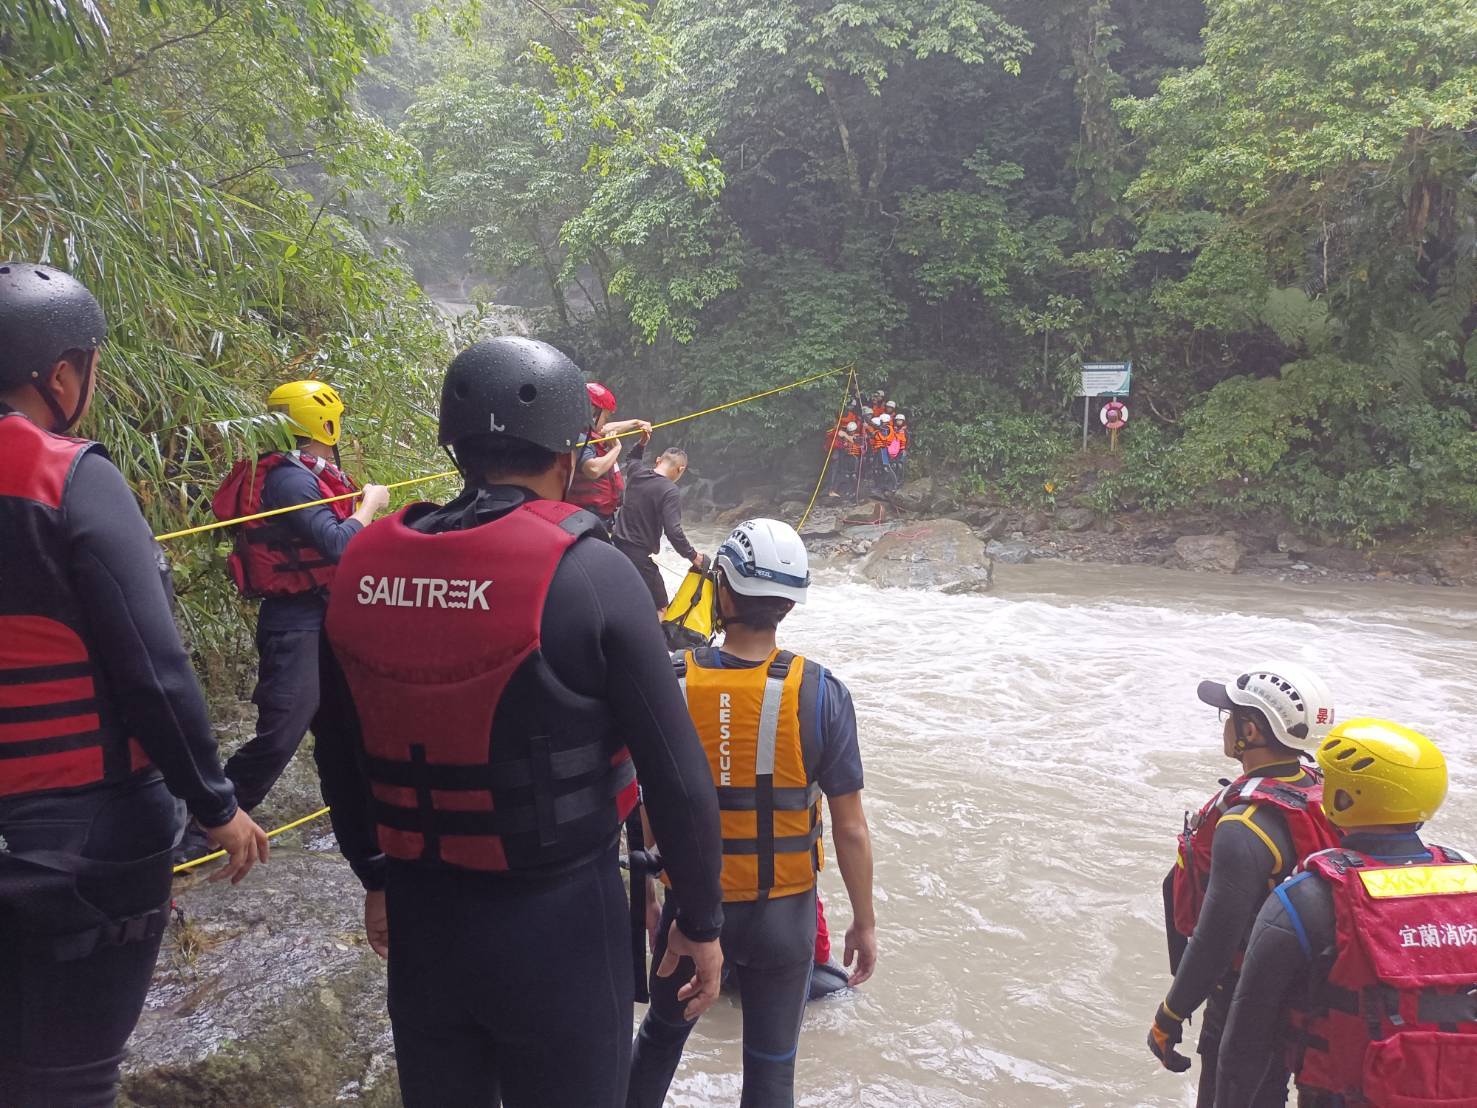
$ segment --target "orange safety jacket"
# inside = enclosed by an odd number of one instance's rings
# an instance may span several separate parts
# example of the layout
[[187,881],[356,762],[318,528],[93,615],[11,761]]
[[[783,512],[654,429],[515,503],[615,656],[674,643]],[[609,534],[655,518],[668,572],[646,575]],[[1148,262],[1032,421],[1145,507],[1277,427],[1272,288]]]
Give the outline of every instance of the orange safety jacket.
[[808,665],[802,657],[776,650],[767,663],[751,668],[725,668],[716,664],[713,650],[687,651],[674,663],[695,725],[707,755],[718,793],[724,856],[721,879],[724,902],[749,901],[800,894],[813,888],[823,863],[821,792],[818,782],[820,743],[810,728],[802,725],[801,701]]

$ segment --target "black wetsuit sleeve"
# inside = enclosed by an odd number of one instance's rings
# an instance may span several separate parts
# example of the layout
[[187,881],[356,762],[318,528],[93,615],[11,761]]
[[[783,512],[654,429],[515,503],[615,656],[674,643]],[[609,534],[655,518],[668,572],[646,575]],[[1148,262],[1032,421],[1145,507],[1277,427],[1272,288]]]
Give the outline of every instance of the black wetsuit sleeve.
[[1174,888],[1176,873],[1175,868],[1171,868],[1165,877],[1162,887],[1162,893],[1165,917],[1165,929],[1171,975],[1177,973],[1185,952],[1188,941],[1180,932],[1175,924],[1175,899]]
[[[1202,1005],[1231,968],[1273,880],[1278,878],[1288,850],[1280,846],[1278,859],[1259,835],[1234,817],[1248,812],[1245,806],[1230,809],[1215,830],[1210,877],[1199,920],[1182,957],[1164,1004],[1177,1016],[1187,1017]],[[1287,840],[1284,821],[1260,807],[1250,816],[1269,838],[1274,831]]]
[[[340,520],[328,505],[291,511],[282,517],[297,537],[310,544],[330,562],[338,563],[349,541],[362,530],[362,525],[355,519]],[[295,463],[287,462],[268,473],[263,490],[263,505],[266,510],[313,502],[323,498],[322,490],[313,475]]]
[[820,706],[823,742],[818,777],[822,792],[829,797],[839,797],[860,791],[865,786],[854,705],[848,687],[828,671],[823,687],[823,702]]
[[1269,897],[1256,919],[1223,1035],[1218,1058],[1216,1108],[1250,1108],[1256,1101],[1262,1078],[1277,1061],[1285,1045],[1282,1015],[1290,1004],[1305,995],[1310,981],[1330,961],[1335,938],[1334,908],[1329,887],[1315,876],[1298,876],[1281,887],[1296,911],[1296,920],[1278,896]]
[[93,451],[78,461],[63,504],[69,543],[72,580],[89,625],[89,639],[123,723],[164,776],[167,785],[204,827],[218,827],[233,818],[237,807],[233,788],[222,772],[207,706],[173,619],[170,590],[165,577],[162,555],[122,475],[107,458]]
[[377,841],[369,798],[369,784],[361,763],[362,735],[358,714],[344,674],[325,635],[320,638],[320,707],[314,721],[314,751],[324,803],[331,808],[330,819],[342,853],[367,891],[384,888],[386,862]]
[[644,800],[678,907],[678,924],[689,938],[705,940],[717,937],[723,924],[720,878],[722,857],[716,793],[708,763],[677,683],[660,627],[650,608],[649,594],[630,560],[608,544],[586,538],[567,553],[553,579],[543,618],[542,637],[546,656],[559,679],[578,691],[603,698],[609,704],[618,733],[630,750],[642,788]]
[[661,515],[663,531],[676,552],[690,562],[698,553],[683,531],[681,513],[681,496],[675,485],[668,482],[662,494]]

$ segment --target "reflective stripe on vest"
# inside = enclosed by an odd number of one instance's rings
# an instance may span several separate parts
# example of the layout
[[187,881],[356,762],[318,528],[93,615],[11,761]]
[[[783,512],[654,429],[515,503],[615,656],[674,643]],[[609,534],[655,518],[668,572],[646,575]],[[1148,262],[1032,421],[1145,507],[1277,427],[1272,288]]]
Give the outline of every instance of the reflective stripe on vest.
[[542,654],[540,635],[545,598],[562,556],[581,536],[601,528],[597,519],[567,504],[533,500],[497,519],[469,529],[427,534],[406,525],[406,510],[369,526],[351,543],[340,566],[340,585],[330,596],[326,632],[348,679],[361,726],[380,849],[397,860],[483,871],[530,870],[572,861],[608,846],[637,799],[634,772],[627,749],[615,739],[604,700],[579,695],[559,681]]
[[1477,868],[1453,851],[1428,846],[1433,861],[1395,865],[1348,850],[1326,850],[1306,860],[1304,869],[1317,874],[1332,890],[1336,923],[1336,954],[1325,983],[1313,990],[1311,1010],[1294,1014],[1297,1046],[1290,1061],[1299,1090],[1327,1095],[1345,1105],[1477,1105]]
[[[1280,811],[1291,838],[1296,858],[1281,859],[1283,872],[1291,869],[1301,858],[1336,845],[1339,839],[1321,810],[1322,780],[1314,769],[1304,769],[1301,782],[1246,776],[1225,786],[1191,819],[1187,817],[1178,844],[1178,853],[1173,883],[1174,923],[1177,931],[1187,938],[1194,934],[1209,883],[1214,836],[1221,817],[1233,807],[1263,803]],[[1242,951],[1238,951],[1236,963],[1239,967]]]
[[806,666],[803,659],[778,650],[764,666],[738,669],[699,666],[693,653],[685,654],[678,678],[717,784],[724,854],[722,884],[725,901],[748,901],[803,892],[812,887],[823,862],[819,785],[809,777],[799,706]]
[[48,433],[17,413],[0,412],[0,599],[0,797],[16,797],[122,780],[150,765],[141,747],[125,735],[104,700],[99,668],[84,635],[85,619],[71,581],[63,516],[63,499],[78,461],[97,445]]

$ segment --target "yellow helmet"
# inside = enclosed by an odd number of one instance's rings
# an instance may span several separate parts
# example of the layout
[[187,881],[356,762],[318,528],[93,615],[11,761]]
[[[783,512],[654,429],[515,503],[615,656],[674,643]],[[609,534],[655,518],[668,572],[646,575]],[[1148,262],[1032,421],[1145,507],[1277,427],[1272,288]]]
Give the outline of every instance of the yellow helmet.
[[328,384],[315,380],[303,380],[282,384],[270,394],[267,403],[268,412],[281,412],[303,436],[332,447],[338,443],[341,431],[341,417],[345,407],[336,391]]
[[1337,724],[1317,750],[1316,759],[1324,774],[1323,808],[1330,821],[1338,827],[1361,827],[1423,823],[1432,818],[1446,797],[1448,780],[1445,758],[1427,737],[1409,728],[1386,720],[1360,718]]

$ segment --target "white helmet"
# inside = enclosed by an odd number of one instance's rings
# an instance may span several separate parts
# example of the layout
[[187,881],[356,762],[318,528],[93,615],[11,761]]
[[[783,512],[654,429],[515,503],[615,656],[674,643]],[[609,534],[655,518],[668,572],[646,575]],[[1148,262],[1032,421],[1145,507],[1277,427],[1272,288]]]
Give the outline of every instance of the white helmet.
[[897,404],[895,400],[887,400],[885,403],[885,409],[896,410]]
[[734,529],[719,549],[715,558],[716,567],[723,571],[727,585],[735,593],[746,596],[773,596],[804,604],[809,584],[808,555],[803,542],[794,528],[778,520],[761,518],[744,522]]
[[846,429],[849,432],[854,432],[858,430],[858,425],[855,420],[847,422]]
[[895,422],[902,423],[907,422],[907,415],[900,413],[896,417]]
[[1197,689],[1200,700],[1219,708],[1250,708],[1259,710],[1273,730],[1273,739],[1298,751],[1314,751],[1336,723],[1332,696],[1326,684],[1306,668],[1296,663],[1273,662],[1245,671],[1226,684],[1203,680]]
[[878,417],[879,424],[890,424],[892,421],[892,417],[888,414],[884,413]]

